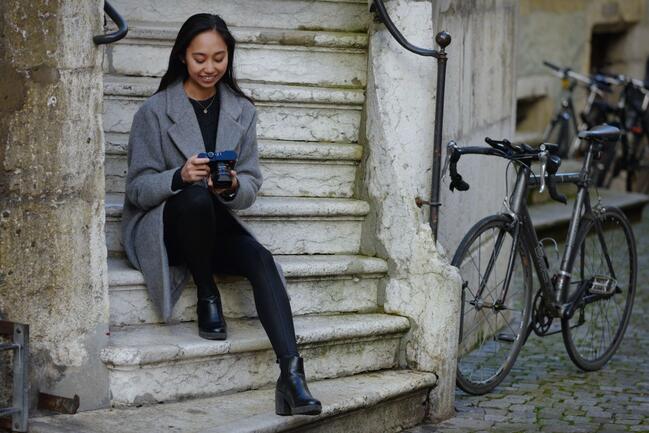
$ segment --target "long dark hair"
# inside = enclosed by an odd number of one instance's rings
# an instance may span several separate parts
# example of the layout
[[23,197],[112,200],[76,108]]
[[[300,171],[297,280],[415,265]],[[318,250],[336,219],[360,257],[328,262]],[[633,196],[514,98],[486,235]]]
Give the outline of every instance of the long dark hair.
[[168,66],[166,73],[162,77],[157,93],[165,89],[179,78],[186,80],[189,76],[186,64],[182,62],[185,56],[186,49],[196,35],[206,31],[215,31],[221,35],[227,45],[228,59],[228,64],[225,75],[221,79],[237,94],[245,98],[254,103],[252,99],[243,93],[237,83],[233,69],[235,49],[236,42],[223,19],[219,16],[215,14],[202,13],[196,14],[187,19],[180,29],[177,36],[170,54]]

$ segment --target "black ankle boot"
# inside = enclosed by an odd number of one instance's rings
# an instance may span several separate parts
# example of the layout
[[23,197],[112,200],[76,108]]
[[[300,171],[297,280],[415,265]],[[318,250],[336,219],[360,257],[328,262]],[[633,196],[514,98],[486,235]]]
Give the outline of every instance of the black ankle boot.
[[218,294],[198,300],[197,308],[199,336],[206,339],[215,340],[225,340],[227,336],[226,324],[223,315],[220,297]]
[[295,415],[299,414],[308,415],[316,415],[320,414],[322,410],[320,401],[312,397],[307,385],[303,365],[303,359],[298,356],[284,357],[279,359],[280,369],[281,372],[277,382],[275,395],[276,397],[276,415]]

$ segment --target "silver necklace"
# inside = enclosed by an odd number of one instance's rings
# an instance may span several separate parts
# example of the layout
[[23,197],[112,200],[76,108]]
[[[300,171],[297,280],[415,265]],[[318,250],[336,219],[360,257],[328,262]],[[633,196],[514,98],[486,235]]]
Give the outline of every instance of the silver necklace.
[[196,104],[197,102],[202,109],[203,107],[203,113],[207,114],[208,112],[208,110],[214,101],[215,100],[216,92],[213,96],[211,101],[206,107],[201,104],[198,100],[195,100]]

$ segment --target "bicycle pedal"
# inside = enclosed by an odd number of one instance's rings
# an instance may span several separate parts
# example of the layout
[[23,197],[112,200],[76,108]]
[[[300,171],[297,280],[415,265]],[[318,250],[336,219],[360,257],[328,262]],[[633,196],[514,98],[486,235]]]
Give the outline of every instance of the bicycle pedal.
[[613,278],[606,276],[598,275],[593,277],[592,285],[589,289],[590,292],[594,294],[607,295],[613,294],[617,286],[617,281]]

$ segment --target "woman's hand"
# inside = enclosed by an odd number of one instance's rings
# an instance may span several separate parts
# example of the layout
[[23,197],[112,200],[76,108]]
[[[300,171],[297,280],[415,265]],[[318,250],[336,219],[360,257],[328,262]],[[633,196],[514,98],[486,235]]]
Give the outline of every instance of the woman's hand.
[[208,177],[208,186],[210,190],[211,191],[215,194],[220,194],[227,191],[235,191],[238,189],[239,185],[235,170],[231,170],[230,173],[232,179],[232,183],[230,188],[215,188],[213,185],[211,176]]
[[208,163],[210,158],[198,158],[196,153],[189,159],[185,163],[181,170],[181,177],[184,183],[191,183],[199,181],[209,176],[210,170]]

